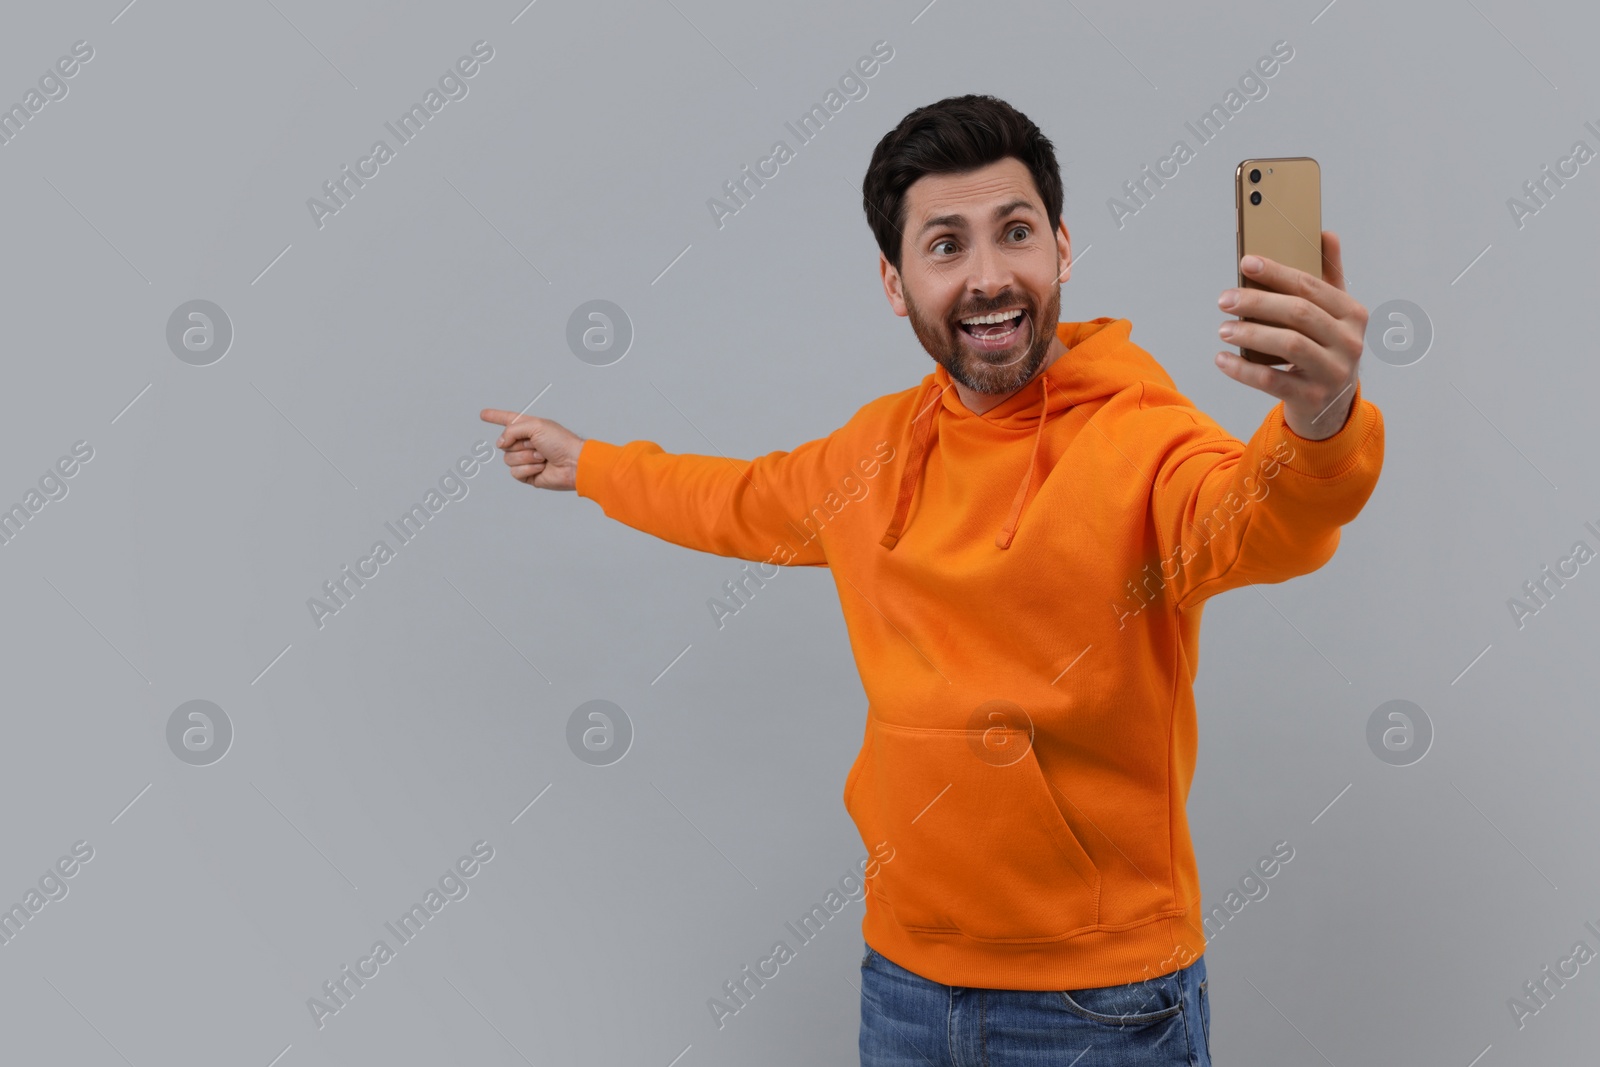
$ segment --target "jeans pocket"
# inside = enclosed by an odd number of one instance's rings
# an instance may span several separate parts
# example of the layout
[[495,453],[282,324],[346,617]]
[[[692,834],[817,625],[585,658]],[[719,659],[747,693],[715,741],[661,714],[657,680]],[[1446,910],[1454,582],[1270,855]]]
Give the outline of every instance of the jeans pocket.
[[1202,1031],[1205,1048],[1209,1058],[1210,1051],[1209,1042],[1209,1004],[1207,986],[1208,979],[1203,979],[1199,984],[1198,988]]
[[1095,1022],[1120,1028],[1144,1026],[1170,1018],[1182,1011],[1182,986],[1176,975],[1165,975],[1154,978],[1121,985],[1058,991],[1063,1007],[1077,1016]]

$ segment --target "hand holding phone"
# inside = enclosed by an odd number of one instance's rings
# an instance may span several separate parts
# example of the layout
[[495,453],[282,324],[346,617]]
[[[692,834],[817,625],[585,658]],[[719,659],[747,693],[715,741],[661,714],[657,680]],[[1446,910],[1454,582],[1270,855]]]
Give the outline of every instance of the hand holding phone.
[[[1320,167],[1312,157],[1285,157],[1246,159],[1237,166],[1235,183],[1237,263],[1244,255],[1255,254],[1322,278]],[[1240,346],[1240,357],[1251,362],[1269,365],[1283,364],[1283,357]],[[1261,283],[1239,271],[1239,288],[1265,288]],[[1244,322],[1262,321],[1245,317]]]
[[1220,324],[1221,339],[1239,344],[1241,353],[1217,352],[1217,366],[1232,378],[1282,400],[1282,421],[1291,432],[1308,440],[1325,440],[1344,427],[1353,408],[1369,313],[1347,290],[1339,236],[1321,229],[1320,176],[1315,160],[1299,157],[1245,160],[1236,171],[1237,240],[1239,287],[1222,292],[1218,308],[1241,317]]

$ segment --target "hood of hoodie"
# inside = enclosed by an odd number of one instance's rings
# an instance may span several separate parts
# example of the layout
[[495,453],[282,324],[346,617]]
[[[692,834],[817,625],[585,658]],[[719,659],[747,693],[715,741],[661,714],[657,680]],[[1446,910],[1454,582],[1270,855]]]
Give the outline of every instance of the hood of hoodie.
[[1070,407],[1108,397],[1142,381],[1152,380],[1171,385],[1170,378],[1151,354],[1129,340],[1131,322],[1124,318],[1101,317],[1082,322],[1058,322],[1055,333],[1066,350],[1048,367],[999,404],[980,414],[964,406],[945,367],[941,363],[925,378],[912,417],[910,453],[902,475],[894,510],[880,543],[891,551],[904,531],[907,516],[931,451],[938,447],[941,421],[975,419],[1033,439],[1027,462],[1017,464],[1017,488],[1006,518],[995,534],[998,549],[1009,548],[1039,474],[1040,443],[1047,423]]

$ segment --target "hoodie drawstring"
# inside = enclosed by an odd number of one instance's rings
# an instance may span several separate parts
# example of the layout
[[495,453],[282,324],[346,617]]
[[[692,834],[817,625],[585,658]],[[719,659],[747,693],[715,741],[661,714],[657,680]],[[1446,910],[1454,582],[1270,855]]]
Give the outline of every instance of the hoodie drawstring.
[[[899,538],[917,482],[924,466],[929,447],[929,438],[939,409],[942,405],[942,391],[936,391],[931,402],[925,405],[913,420],[913,444],[904,469],[893,515],[880,543],[887,549],[893,549]],[[936,380],[931,386],[937,388]]]
[[[925,466],[939,409],[943,406],[941,389],[913,420],[913,443],[903,473],[893,514],[880,543],[887,549],[893,550],[900,537],[916,487]],[[996,538],[997,548],[1008,549],[1013,539],[1033,477],[1048,411],[1048,388],[1046,375],[1040,374],[1041,398],[1038,425],[1029,459],[1005,522]]]
[[1037,430],[1029,460],[1013,502],[1007,519],[996,539],[997,548],[1008,549],[1020,518],[1027,492],[1030,489],[1048,411],[1048,389],[1046,376],[1042,374],[1038,377],[1041,384],[1041,403]]

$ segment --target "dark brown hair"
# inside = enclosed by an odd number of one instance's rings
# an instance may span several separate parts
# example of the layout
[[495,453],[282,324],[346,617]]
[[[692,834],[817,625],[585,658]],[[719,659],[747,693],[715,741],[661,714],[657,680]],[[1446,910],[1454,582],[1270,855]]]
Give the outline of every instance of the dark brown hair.
[[1064,191],[1053,145],[1035,124],[1009,104],[990,95],[965,95],[946,98],[908,113],[876,146],[863,182],[863,202],[867,220],[885,257],[899,271],[901,263],[902,235],[906,221],[906,191],[923,174],[959,173],[977,169],[1006,157],[1016,157],[1028,168],[1041,198],[1051,230],[1059,229]]

